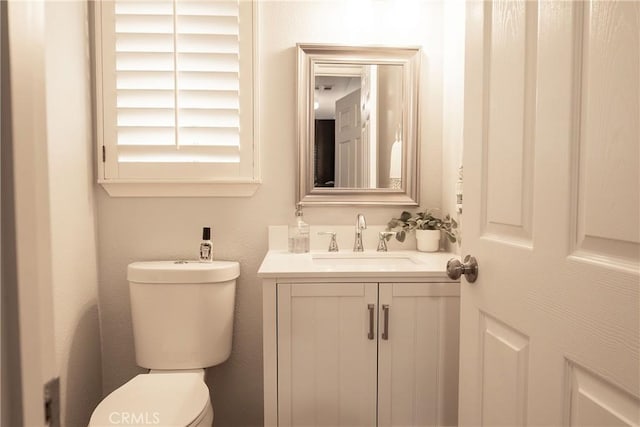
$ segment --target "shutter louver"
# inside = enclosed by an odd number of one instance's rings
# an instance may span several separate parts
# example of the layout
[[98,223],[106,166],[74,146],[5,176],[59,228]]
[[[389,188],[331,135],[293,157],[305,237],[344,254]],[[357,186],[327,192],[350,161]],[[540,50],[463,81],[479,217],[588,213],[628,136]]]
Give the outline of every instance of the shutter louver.
[[[138,1],[116,0],[113,8],[114,54],[115,82],[112,96],[116,98],[114,115],[118,178],[144,178],[156,175],[167,178],[228,177],[237,176],[241,159],[240,144],[240,78],[239,1]],[[185,173],[184,166],[187,162],[190,170]]]

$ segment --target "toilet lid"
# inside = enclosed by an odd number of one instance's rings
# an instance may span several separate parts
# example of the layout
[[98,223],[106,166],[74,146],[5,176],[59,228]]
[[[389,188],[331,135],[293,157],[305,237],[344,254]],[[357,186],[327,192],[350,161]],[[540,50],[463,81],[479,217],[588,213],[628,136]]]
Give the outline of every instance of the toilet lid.
[[91,417],[90,426],[108,426],[112,425],[143,426],[155,425],[164,426],[177,426],[184,427],[196,420],[207,407],[209,400],[209,391],[201,376],[195,373],[155,373],[151,374],[140,374],[107,396],[98,406]]

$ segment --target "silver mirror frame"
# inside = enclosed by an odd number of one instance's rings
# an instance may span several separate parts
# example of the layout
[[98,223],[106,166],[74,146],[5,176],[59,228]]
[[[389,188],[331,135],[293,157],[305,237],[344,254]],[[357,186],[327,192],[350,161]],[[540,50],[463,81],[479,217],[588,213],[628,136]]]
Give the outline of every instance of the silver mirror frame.
[[[415,206],[419,205],[419,172],[420,148],[418,126],[418,116],[419,72],[421,52],[419,47],[352,46],[312,44],[297,44],[297,116],[298,162],[297,190],[296,201],[306,205],[398,205]],[[315,82],[314,77],[314,67],[316,63],[357,64],[378,64],[401,65],[403,69],[403,94],[405,113],[403,117],[403,146],[402,185],[400,189],[314,188],[313,148],[314,142],[314,115],[313,102]]]

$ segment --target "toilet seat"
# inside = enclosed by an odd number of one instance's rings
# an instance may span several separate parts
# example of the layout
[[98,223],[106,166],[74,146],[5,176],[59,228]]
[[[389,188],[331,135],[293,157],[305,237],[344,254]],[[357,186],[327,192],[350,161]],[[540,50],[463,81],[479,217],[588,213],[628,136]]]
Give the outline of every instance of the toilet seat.
[[106,397],[93,412],[89,425],[91,427],[116,425],[125,426],[146,426],[151,425],[185,427],[196,425],[205,417],[207,410],[211,410],[209,391],[200,374],[192,372],[174,373],[155,373],[138,375]]

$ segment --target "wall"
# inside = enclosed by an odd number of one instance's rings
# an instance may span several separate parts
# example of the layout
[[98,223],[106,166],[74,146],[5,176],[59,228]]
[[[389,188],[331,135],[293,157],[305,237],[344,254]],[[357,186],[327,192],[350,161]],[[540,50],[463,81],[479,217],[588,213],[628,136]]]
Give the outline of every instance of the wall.
[[49,167],[52,265],[55,347],[57,367],[61,380],[62,426],[86,426],[93,410],[102,396],[100,335],[97,302],[97,268],[96,213],[94,196],[93,151],[91,132],[87,8],[87,1],[74,0],[61,2],[47,2],[45,12],[46,50],[46,94]]
[[[53,353],[53,316],[50,281],[51,271],[50,235],[44,82],[44,4],[40,2],[11,2],[7,7],[7,31],[9,51],[9,81],[3,74],[3,85],[10,84],[10,111],[3,111],[3,119],[11,121],[11,130],[3,136],[3,167],[9,166],[7,171],[9,192],[3,194],[3,210],[12,212],[3,221],[3,228],[9,227],[11,249],[5,252],[3,262],[10,266],[10,273],[4,277],[9,283],[3,282],[3,297],[7,296],[4,291],[10,289],[11,300],[2,302],[9,305],[14,314],[7,324],[12,342],[8,352],[18,357],[7,364],[13,379],[20,379],[19,387],[10,384],[12,420],[13,425],[40,425],[45,411],[42,405],[42,383],[57,375]],[[3,71],[7,71],[6,55],[3,59]]]
[[[310,43],[421,45],[423,49],[421,76],[420,134],[422,142],[421,165],[422,207],[437,207],[441,206],[442,118],[442,5],[436,2],[408,1],[400,3],[391,1],[359,2],[293,2],[259,2],[260,95],[259,102],[262,185],[252,198],[111,198],[102,190],[98,190],[99,234],[99,294],[103,344],[103,394],[109,393],[142,370],[135,365],[126,271],[127,264],[137,260],[196,258],[202,226],[213,226],[215,258],[237,260],[241,263],[241,275],[238,282],[233,350],[230,359],[222,365],[209,369],[207,380],[211,390],[218,426],[256,426],[262,424],[262,391],[261,282],[255,275],[267,248],[267,225],[283,224],[293,219],[295,195],[296,145],[295,45],[299,42]],[[398,216],[403,208],[314,207],[305,209],[305,219],[312,224],[353,224],[357,212],[363,212],[370,224],[385,224],[393,215]]]
[[[462,164],[463,142],[464,94],[464,62],[465,24],[465,0],[449,0],[444,3],[443,13],[445,25],[443,29],[443,43],[444,47],[443,60],[443,135],[442,144],[443,148],[442,169],[442,202],[443,210],[452,214],[452,217],[462,223],[462,214],[456,213],[456,183],[458,179],[458,170]],[[461,247],[457,244],[450,244],[447,241],[449,250],[453,252],[459,252]]]
[[1,265],[0,312],[0,347],[1,353],[0,376],[0,411],[0,426],[22,425],[22,395],[20,374],[21,370],[19,345],[17,268],[15,219],[13,156],[11,120],[11,105],[7,7],[7,2],[0,2],[0,86],[0,127],[1,133],[0,156],[0,191],[2,195],[0,209]]

